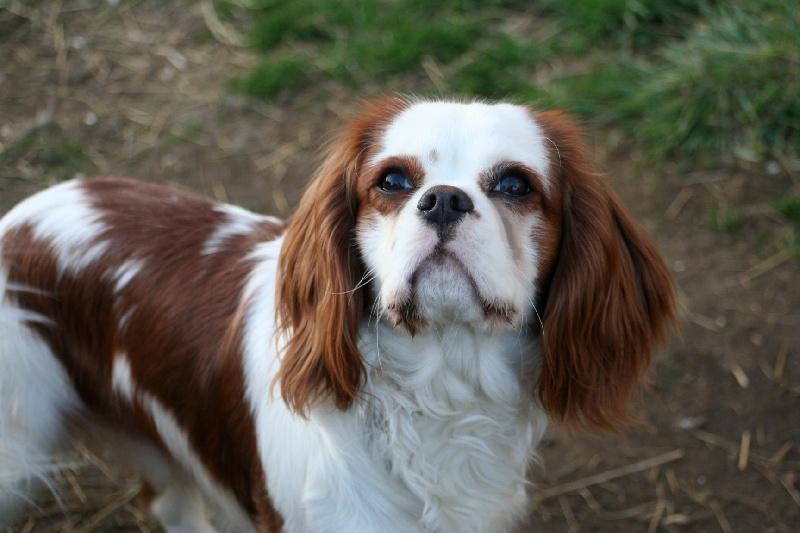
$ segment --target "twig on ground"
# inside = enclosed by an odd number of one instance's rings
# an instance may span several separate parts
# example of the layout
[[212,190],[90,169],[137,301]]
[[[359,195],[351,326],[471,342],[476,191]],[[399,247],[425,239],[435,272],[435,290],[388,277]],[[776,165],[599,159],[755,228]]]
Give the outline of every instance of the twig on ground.
[[680,486],[680,482],[678,481],[677,476],[674,469],[671,468],[666,470],[665,477],[667,481],[669,487],[672,494],[677,494],[681,490]]
[[691,188],[687,187],[683,187],[667,208],[665,212],[665,217],[669,220],[674,221],[680,213],[680,212],[693,195]]
[[79,484],[73,471],[67,470],[64,472],[64,476],[71,487],[74,493],[77,497],[81,503],[85,504],[87,502],[87,498],[85,494]]
[[743,431],[740,443],[738,464],[737,465],[739,471],[746,471],[749,459],[751,438],[751,432],[747,430]]
[[106,476],[107,479],[117,484],[118,480],[117,477],[108,466],[108,465],[93,453],[84,445],[80,443],[76,443],[75,448],[81,456],[87,460]]
[[656,533],[656,532],[661,521],[664,516],[666,508],[666,503],[663,501],[659,501],[657,504],[656,509],[650,522],[648,529],[648,533]]
[[73,533],[88,533],[109,516],[125,505],[138,494],[138,487],[134,486],[129,488],[107,505],[95,514],[90,520],[83,524],[82,524],[80,528],[73,530]]
[[747,389],[750,385],[750,381],[748,376],[742,367],[737,363],[733,363],[730,368],[730,370],[739,385],[743,389]]
[[665,526],[676,525],[688,525],[706,520],[713,516],[712,512],[703,510],[704,511],[691,515],[683,513],[677,513],[666,516],[661,520],[661,525]]
[[710,499],[708,504],[719,524],[724,533],[731,533],[732,531],[731,526],[724,513],[722,506],[715,499]]
[[240,47],[244,47],[246,44],[245,38],[239,33],[231,27],[220,20],[217,15],[212,1],[206,0],[201,3],[201,13],[206,26],[214,38],[223,44],[230,46]]
[[719,321],[705,316],[697,313],[687,308],[687,316],[691,322],[703,328],[713,332],[719,332],[722,328]]
[[289,203],[282,189],[278,188],[273,188],[272,193],[273,202],[280,215],[285,216],[289,213],[290,209]]
[[215,182],[212,186],[213,193],[216,200],[223,203],[229,203],[229,199],[225,188],[223,183],[219,182]]
[[773,469],[777,468],[777,467],[788,453],[793,447],[793,443],[791,441],[785,443],[769,460],[767,464],[768,468]]
[[777,381],[782,380],[784,374],[785,368],[788,352],[788,348],[786,344],[783,344],[779,350],[774,369],[773,374],[773,379]]
[[780,265],[795,255],[789,248],[781,250],[777,253],[758,263],[740,275],[738,279],[741,285],[746,287],[751,282],[755,279],[767,273]]
[[657,501],[647,502],[634,507],[617,511],[606,511],[594,497],[589,488],[583,488],[577,491],[583,497],[590,509],[601,519],[605,521],[615,521],[638,517],[651,513],[654,508],[658,505]]
[[566,497],[561,494],[558,498],[559,503],[562,509],[563,514],[567,521],[569,528],[569,533],[577,532],[580,527],[577,521]]
[[[740,444],[728,440],[708,432],[701,430],[693,430],[692,433],[699,439],[710,445],[722,448],[727,450],[734,454],[739,454],[740,450]],[[770,459],[764,455],[749,451],[748,454],[748,460],[763,467],[768,468]]]
[[687,185],[705,185],[731,179],[729,173],[719,170],[714,171],[694,172],[687,175],[684,183]]
[[146,532],[150,531],[148,524],[147,525],[148,517],[137,506],[129,503],[124,508],[127,513],[130,514],[134,522],[141,531]]
[[797,505],[800,506],[800,490],[799,492],[792,482],[793,473],[787,473],[786,475],[780,478],[782,484]]
[[675,461],[684,457],[685,453],[683,449],[677,449],[670,452],[602,473],[539,491],[535,494],[533,507],[543,500],[556,496],[558,496],[622,477],[648,470],[656,466]]

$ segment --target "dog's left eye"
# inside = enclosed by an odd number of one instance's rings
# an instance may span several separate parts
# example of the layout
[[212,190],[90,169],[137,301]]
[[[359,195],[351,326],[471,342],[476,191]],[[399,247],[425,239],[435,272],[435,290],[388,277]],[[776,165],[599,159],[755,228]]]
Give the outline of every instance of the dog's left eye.
[[507,174],[500,178],[492,189],[493,192],[498,192],[507,196],[514,197],[521,197],[526,195],[531,191],[531,187],[525,179],[515,174]]
[[412,188],[412,184],[406,175],[399,171],[389,171],[381,177],[378,183],[378,187],[383,191],[392,193],[407,190]]

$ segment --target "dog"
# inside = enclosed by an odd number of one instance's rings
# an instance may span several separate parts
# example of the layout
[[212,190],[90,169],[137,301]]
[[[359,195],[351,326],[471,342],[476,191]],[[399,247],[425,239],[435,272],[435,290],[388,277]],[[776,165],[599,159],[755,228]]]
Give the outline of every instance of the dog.
[[0,526],[9,526],[48,477],[53,452],[83,434],[97,435],[136,469],[144,480],[140,500],[168,532],[212,532],[217,527],[263,532],[512,532],[526,516],[529,488],[525,477],[549,420],[567,429],[597,431],[632,422],[628,407],[646,376],[653,352],[665,341],[676,317],[673,279],[650,236],[629,214],[596,169],[578,124],[565,113],[503,103],[388,97],[368,103],[340,132],[293,215],[285,222],[151,183],[120,178],[96,178],[65,182],[32,196],[11,210],[0,223]]

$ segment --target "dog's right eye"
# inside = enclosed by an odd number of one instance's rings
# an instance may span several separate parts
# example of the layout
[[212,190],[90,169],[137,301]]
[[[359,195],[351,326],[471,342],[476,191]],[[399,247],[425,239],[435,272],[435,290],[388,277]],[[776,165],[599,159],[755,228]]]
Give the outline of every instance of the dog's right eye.
[[382,191],[391,193],[402,192],[402,191],[412,189],[413,187],[410,181],[406,175],[399,171],[393,170],[384,174],[380,179],[377,185]]

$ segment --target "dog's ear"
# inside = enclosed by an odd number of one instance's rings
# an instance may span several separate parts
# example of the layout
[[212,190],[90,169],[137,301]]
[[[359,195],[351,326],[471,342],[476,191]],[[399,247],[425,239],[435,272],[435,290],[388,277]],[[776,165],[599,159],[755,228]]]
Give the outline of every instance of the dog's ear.
[[579,128],[563,113],[550,111],[535,116],[553,146],[551,153],[551,171],[558,179],[562,192],[562,232],[557,258],[544,294],[542,365],[537,388],[541,403],[550,416],[568,426],[611,429],[618,423],[631,422],[627,407],[647,372],[653,351],[665,338],[670,326],[675,324],[675,293],[672,278],[652,238],[630,215],[604,180],[598,176]]
[[330,397],[338,408],[347,409],[357,395],[363,380],[365,370],[357,344],[358,327],[362,317],[364,302],[363,288],[358,287],[364,273],[355,237],[356,218],[358,211],[357,185],[364,158],[390,119],[406,105],[400,98],[388,98],[366,104],[363,111],[332,144],[325,160],[289,222],[279,258],[276,291],[277,337],[282,345],[280,373],[277,378],[285,403],[296,412],[305,413],[310,403],[323,397]]

